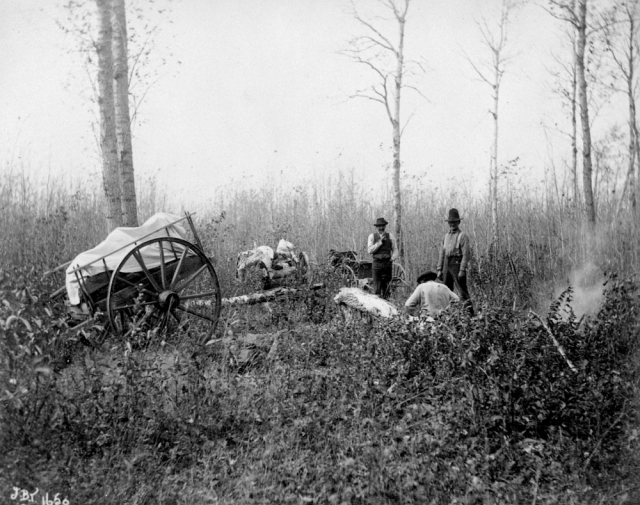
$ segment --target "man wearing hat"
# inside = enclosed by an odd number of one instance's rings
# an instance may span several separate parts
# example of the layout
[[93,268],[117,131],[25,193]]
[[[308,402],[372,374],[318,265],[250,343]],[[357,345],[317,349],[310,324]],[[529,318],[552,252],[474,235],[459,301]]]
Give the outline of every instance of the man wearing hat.
[[405,303],[405,311],[411,315],[418,309],[423,313],[430,315],[438,314],[447,308],[451,302],[459,302],[459,297],[446,286],[440,283],[436,282],[437,276],[435,272],[430,271],[420,275],[417,280],[418,285],[412,294]]
[[373,256],[372,266],[373,288],[376,295],[381,296],[386,299],[389,295],[389,286],[392,276],[392,262],[397,258],[397,250],[396,241],[392,234],[384,232],[388,222],[383,218],[378,218],[374,224],[377,231],[369,235],[368,240],[368,253]]
[[453,208],[449,210],[447,221],[449,225],[449,231],[444,237],[439,259],[437,270],[438,279],[443,280],[445,285],[451,290],[455,287],[458,291],[462,300],[471,316],[473,316],[474,312],[467,286],[467,270],[470,257],[470,246],[469,239],[466,233],[462,232],[459,227],[461,219],[457,209]]

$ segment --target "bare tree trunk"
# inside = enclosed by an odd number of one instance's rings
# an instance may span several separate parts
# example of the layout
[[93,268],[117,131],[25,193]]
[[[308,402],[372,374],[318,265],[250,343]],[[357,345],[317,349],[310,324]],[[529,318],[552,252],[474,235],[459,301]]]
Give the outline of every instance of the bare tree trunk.
[[636,113],[635,106],[635,102],[633,94],[632,82],[628,81],[629,121],[629,164],[627,178],[627,182],[629,190],[629,199],[632,212],[635,212],[636,206],[636,195],[635,166],[636,154],[638,147],[637,131],[635,121]]
[[[577,103],[576,99],[577,89],[577,52],[576,43],[574,39],[573,48],[573,73],[571,95],[571,151],[572,155],[571,166],[572,188],[573,192],[573,205],[577,206],[580,200],[579,198],[578,179],[578,159],[577,136]],[[575,0],[572,5],[575,6]]]
[[634,51],[635,47],[635,42],[634,38],[636,35],[635,17],[638,3],[634,3],[634,7],[632,11],[627,10],[628,18],[630,23],[628,45],[628,64],[627,87],[629,106],[629,137],[630,141],[629,154],[629,184],[631,209],[634,214],[637,208],[637,186],[640,181],[636,180],[635,175],[635,162],[638,149],[638,134],[636,120],[636,108],[634,92],[635,68],[635,64],[636,56]]
[[585,209],[588,222],[592,227],[595,226],[596,218],[592,184],[591,132],[590,128],[588,108],[587,85],[585,73],[586,20],[587,6],[587,0],[578,0],[577,53],[577,74],[580,104],[580,112],[582,129],[583,151],[583,186]]
[[[637,122],[634,117],[633,127],[635,135],[635,143],[636,169],[637,173],[634,179],[635,181],[635,192],[636,194],[635,199],[636,205],[635,208],[637,213],[640,209],[640,205],[637,204],[640,202],[640,133],[638,130]],[[638,221],[636,218],[636,224]]]
[[[392,119],[393,133],[393,144],[394,148],[393,157],[393,182],[395,225],[395,232],[398,248],[400,263],[405,267],[405,254],[402,227],[402,204],[400,183],[401,161],[400,154],[401,140],[400,117],[401,94],[403,71],[405,18],[407,10],[405,9],[404,13],[400,16],[396,11],[396,15],[399,25],[399,40],[397,54],[396,53],[397,65],[395,80],[395,113]],[[407,9],[409,1],[407,0]]]
[[480,78],[491,87],[492,91],[493,106],[490,112],[493,119],[493,138],[490,155],[490,171],[489,190],[491,210],[492,236],[489,251],[494,251],[500,246],[499,225],[498,192],[499,170],[498,152],[499,142],[499,103],[501,82],[504,72],[506,58],[504,53],[507,41],[507,33],[510,13],[518,4],[512,0],[502,0],[501,6],[500,17],[497,28],[498,34],[494,35],[489,29],[486,21],[478,24],[485,44],[491,52],[492,57],[491,66],[494,75],[490,75],[476,64],[473,59],[467,56],[467,59]]
[[107,219],[108,225],[111,230],[122,225],[121,197],[120,176],[119,178],[115,119],[114,114],[113,80],[112,39],[111,17],[111,0],[96,0],[99,20],[99,29],[96,47],[98,59],[98,100],[100,115],[100,145],[102,154],[103,170],[103,185],[107,202]]
[[128,92],[129,88],[127,54],[127,35],[125,5],[125,0],[112,0],[111,24],[113,32],[112,45],[114,69],[115,95],[115,113],[116,133],[121,191],[121,209],[124,226],[138,226],[137,208],[132,149]]
[[[392,183],[395,226],[394,231],[397,241],[399,262],[404,265],[405,261],[405,252],[402,221],[403,217],[401,184],[401,141],[403,130],[400,120],[401,98],[401,92],[403,87],[404,59],[404,44],[406,17],[411,0],[378,0],[382,5],[393,13],[399,32],[399,38],[397,46],[369,21],[360,16],[354,6],[354,18],[365,27],[370,35],[357,37],[350,43],[352,48],[348,50],[348,54],[356,61],[366,65],[377,74],[379,80],[378,85],[374,84],[369,92],[359,92],[353,96],[365,98],[381,103],[384,107],[388,118],[392,126],[393,148]],[[380,53],[390,53],[395,59],[395,71],[387,70],[381,60]],[[389,82],[392,75],[394,80],[394,88],[389,91]]]
[[492,146],[490,175],[491,195],[492,236],[492,243],[494,248],[499,246],[498,202],[498,140],[499,128],[498,117],[499,97],[500,83],[502,71],[501,70],[499,52],[496,53],[494,71],[494,84],[493,107],[492,114],[494,121],[494,137]]

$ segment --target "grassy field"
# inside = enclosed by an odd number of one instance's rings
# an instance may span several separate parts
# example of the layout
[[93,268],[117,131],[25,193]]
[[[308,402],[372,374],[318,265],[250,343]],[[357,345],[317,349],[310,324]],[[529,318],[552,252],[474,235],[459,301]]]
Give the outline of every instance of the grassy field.
[[[49,303],[48,294],[62,285],[62,279],[41,274],[101,241],[107,233],[101,196],[80,189],[38,185],[8,174],[0,187],[3,219],[0,223],[0,330],[0,503],[13,503],[38,490],[34,500],[107,504],[173,504],[346,503],[585,504],[640,503],[638,444],[638,335],[640,331],[638,280],[640,233],[636,220],[604,195],[598,201],[599,225],[589,233],[577,208],[550,190],[542,193],[522,188],[501,202],[501,249],[489,250],[490,221],[487,201],[455,188],[443,193],[413,186],[405,192],[407,270],[411,284],[419,272],[435,266],[447,208],[457,206],[463,214],[462,228],[470,234],[475,249],[469,287],[480,318],[471,318],[455,306],[427,326],[405,319],[369,322],[345,317],[331,300],[341,281],[327,265],[328,249],[353,249],[362,254],[374,217],[392,215],[390,198],[374,203],[367,191],[347,176],[324,186],[235,192],[196,213],[196,227],[217,271],[225,298],[257,289],[256,276],[239,285],[233,271],[237,252],[261,243],[274,246],[283,235],[313,257],[322,292],[304,292],[269,305],[224,310],[211,344],[199,347],[192,335],[175,334],[146,346],[106,336],[99,326],[75,333],[68,329],[63,306]],[[150,185],[139,194],[141,220],[160,210],[174,212]],[[409,292],[398,291],[394,301],[402,305]]]

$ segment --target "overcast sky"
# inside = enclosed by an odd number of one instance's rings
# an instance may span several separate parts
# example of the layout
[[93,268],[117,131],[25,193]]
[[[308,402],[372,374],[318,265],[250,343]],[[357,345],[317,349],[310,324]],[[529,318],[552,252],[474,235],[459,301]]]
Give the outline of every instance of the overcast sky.
[[[380,103],[348,97],[376,80],[373,72],[341,55],[352,37],[365,33],[351,15],[348,0],[174,0],[164,13],[145,14],[158,29],[149,69],[159,71],[141,106],[134,132],[134,165],[139,181],[154,176],[182,204],[210,198],[215,188],[263,184],[265,179],[297,182],[310,177],[321,179],[351,169],[376,184],[382,184],[392,159],[390,124]],[[95,111],[87,100],[92,86],[72,37],[65,37],[55,22],[67,19],[61,0],[0,0],[0,162],[3,169],[26,167],[30,172],[99,181],[101,167],[94,135]],[[482,42],[477,22],[484,16],[489,26],[493,25],[499,0],[412,0],[406,27],[406,59],[423,61],[426,72],[407,81],[424,95],[406,89],[402,105],[403,122],[410,118],[403,135],[402,156],[404,173],[435,181],[456,178],[478,188],[486,184],[492,134],[491,89],[477,78],[466,57],[481,65],[491,57]],[[554,66],[552,54],[565,55],[568,48],[560,46],[559,23],[533,2],[516,13],[511,24],[507,50],[511,57],[503,80],[500,123],[500,163],[519,157],[522,174],[539,181],[551,156],[558,163],[569,153],[567,140],[553,132],[553,126],[568,127],[557,98],[549,91],[553,81],[547,69]],[[396,27],[377,21],[379,27],[394,38]],[[377,1],[359,0],[364,12]],[[604,126],[618,111],[604,113]],[[156,10],[165,6],[162,0],[154,1]]]

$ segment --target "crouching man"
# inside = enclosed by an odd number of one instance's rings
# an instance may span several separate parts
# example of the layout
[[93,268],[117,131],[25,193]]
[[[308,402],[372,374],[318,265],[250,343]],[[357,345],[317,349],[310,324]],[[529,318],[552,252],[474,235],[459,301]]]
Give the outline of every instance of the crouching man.
[[449,289],[446,285],[436,282],[437,274],[431,271],[419,275],[417,280],[418,285],[412,294],[407,300],[405,304],[405,311],[411,315],[416,315],[421,312],[430,315],[434,315],[439,313],[448,307],[451,302],[456,302],[460,300],[459,296]]

